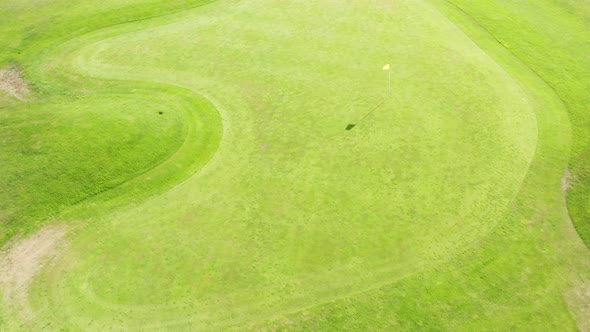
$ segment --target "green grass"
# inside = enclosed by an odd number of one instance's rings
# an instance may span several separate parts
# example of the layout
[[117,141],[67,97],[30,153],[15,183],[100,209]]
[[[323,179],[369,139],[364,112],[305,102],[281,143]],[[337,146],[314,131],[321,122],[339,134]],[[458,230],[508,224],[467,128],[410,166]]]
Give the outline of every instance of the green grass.
[[[0,138],[4,173],[0,176],[3,241],[20,232],[30,232],[54,220],[72,225],[69,248],[36,277],[28,292],[34,320],[21,319],[17,307],[4,302],[0,322],[9,330],[147,330],[243,329],[332,330],[574,330],[588,323],[583,314],[584,298],[573,296],[590,278],[589,253],[570,223],[560,182],[569,164],[579,182],[568,195],[568,204],[582,236],[586,227],[584,157],[588,141],[583,91],[587,89],[587,6],[575,1],[547,0],[506,5],[495,1],[409,1],[289,2],[269,0],[174,3],[139,1],[101,1],[81,1],[54,23],[49,19],[64,9],[64,1],[42,1],[34,11],[16,1],[3,4],[0,15],[10,18],[0,26],[0,44],[10,49],[0,60],[21,65],[35,90],[35,102],[21,104],[3,96],[0,100]],[[380,70],[384,63],[392,64],[392,96],[387,90],[387,73]],[[351,131],[343,130],[350,122],[358,125]],[[555,44],[546,44],[546,36],[554,36]]]
[[[571,121],[573,138],[569,166],[571,174],[571,189],[568,194],[568,207],[576,228],[586,245],[590,247],[590,159],[590,118],[588,114],[590,78],[589,72],[590,64],[590,31],[587,26],[590,19],[590,3],[583,1],[562,0],[558,1],[546,1],[536,1],[512,2],[499,7],[493,2],[487,2],[475,5],[470,1],[451,1],[464,10],[486,29],[490,31],[499,41],[525,63],[551,87],[567,107]],[[526,11],[528,19],[510,20],[511,17],[521,16]]]
[[[126,94],[122,88],[118,94],[96,95],[72,99],[60,98],[32,105],[23,103],[2,112],[2,138],[6,147],[4,151],[6,157],[1,182],[12,189],[2,192],[1,199],[8,215],[3,226],[10,230],[2,233],[6,236],[15,235],[11,231],[20,230],[30,222],[34,223],[46,219],[62,208],[78,203],[90,197],[118,186],[131,177],[151,168],[181,145],[185,133],[183,111],[170,107],[169,96],[162,94]],[[160,144],[166,149],[153,149]]]

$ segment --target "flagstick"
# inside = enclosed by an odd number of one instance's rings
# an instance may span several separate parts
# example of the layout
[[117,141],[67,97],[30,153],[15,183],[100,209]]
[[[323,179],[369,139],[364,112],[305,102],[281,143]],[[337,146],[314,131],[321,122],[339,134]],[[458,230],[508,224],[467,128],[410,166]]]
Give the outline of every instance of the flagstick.
[[389,89],[388,93],[390,97],[392,95],[391,86],[391,70],[392,69],[388,70],[388,91]]

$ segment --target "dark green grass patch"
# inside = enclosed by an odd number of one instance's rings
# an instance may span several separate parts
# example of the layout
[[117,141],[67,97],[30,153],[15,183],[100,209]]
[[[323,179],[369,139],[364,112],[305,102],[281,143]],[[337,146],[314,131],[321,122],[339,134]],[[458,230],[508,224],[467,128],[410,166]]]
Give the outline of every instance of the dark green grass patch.
[[[16,232],[24,230],[54,216],[61,209],[115,187],[132,177],[150,169],[177,150],[184,140],[185,134],[183,112],[176,109],[176,105],[163,101],[162,94],[125,94],[122,90],[117,94],[108,94],[66,99],[56,98],[44,103],[22,104],[15,107],[0,109],[0,139],[2,143],[1,161],[3,166],[0,179],[3,222],[1,243]],[[166,111],[165,116],[159,116],[158,111]]]

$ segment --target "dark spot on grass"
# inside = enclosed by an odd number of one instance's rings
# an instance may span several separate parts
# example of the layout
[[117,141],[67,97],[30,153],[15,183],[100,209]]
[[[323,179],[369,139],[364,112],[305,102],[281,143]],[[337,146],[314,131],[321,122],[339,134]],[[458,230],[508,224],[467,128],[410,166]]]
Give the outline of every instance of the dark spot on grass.
[[352,129],[357,125],[353,124],[348,124],[345,130],[350,130]]

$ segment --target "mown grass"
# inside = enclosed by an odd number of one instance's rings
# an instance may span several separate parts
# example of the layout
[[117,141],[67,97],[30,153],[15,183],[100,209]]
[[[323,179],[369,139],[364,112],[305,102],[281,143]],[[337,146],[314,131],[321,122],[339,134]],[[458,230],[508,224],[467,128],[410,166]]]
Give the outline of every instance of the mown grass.
[[[464,2],[459,9],[444,1],[370,1],[299,3],[261,0],[246,2],[222,1],[180,12],[198,3],[183,2],[179,7],[153,1],[119,7],[117,1],[102,2],[103,12],[92,13],[93,1],[77,3],[62,24],[49,25],[39,13],[50,14],[64,6],[61,2],[45,2],[38,13],[7,10],[32,24],[7,24],[3,44],[17,45],[9,59],[22,64],[40,99],[31,105],[5,99],[5,121],[23,123],[28,130],[9,127],[11,171],[21,182],[0,198],[25,215],[57,218],[74,226],[69,249],[37,278],[29,291],[35,320],[22,322],[10,303],[4,303],[2,319],[7,329],[151,329],[438,330],[572,330],[585,323],[579,298],[567,296],[589,280],[588,252],[568,223],[561,183],[571,147],[569,108],[558,90],[475,13],[504,17],[501,10],[513,9],[537,26],[544,13],[494,3]],[[561,18],[546,25],[548,30],[567,25],[574,37],[580,29],[556,2],[547,1]],[[53,155],[31,157],[26,153],[43,139],[56,143],[40,147]],[[387,74],[379,70],[385,62],[393,64],[393,97],[388,97]],[[536,34],[511,28],[512,37],[533,44]],[[39,125],[40,137],[31,137],[36,114],[48,114]],[[6,226],[12,230],[27,229],[21,217]],[[579,53],[562,50],[560,62]],[[48,29],[46,40],[30,31]],[[348,123],[358,123],[352,131],[343,130]],[[574,146],[580,134],[573,125]],[[31,168],[17,168],[29,159]],[[375,112],[359,122],[377,104]]]
[[[49,102],[18,105],[2,112],[2,129],[1,138],[4,142],[3,157],[3,170],[0,181],[7,190],[2,191],[1,198],[7,216],[3,221],[2,243],[16,231],[26,230],[28,223],[33,223],[33,228],[62,209],[104,191],[111,189],[139,173],[149,169],[173,152],[182,143],[184,136],[182,112],[168,108],[162,95],[135,95],[131,98],[121,90],[119,95],[112,94],[74,98],[57,98]],[[154,146],[166,147],[160,150]]]
[[[558,189],[568,155],[570,135],[569,128],[570,118],[573,126],[573,145],[580,145],[588,138],[580,131],[577,110],[572,105],[580,104],[584,97],[581,93],[576,100],[565,101],[561,93],[570,94],[564,87],[556,89],[552,84],[564,77],[553,77],[536,63],[527,61],[526,54],[542,59],[545,66],[564,66],[563,71],[575,75],[576,79],[567,81],[574,91],[585,85],[583,77],[588,68],[583,65],[587,58],[583,56],[586,30],[571,27],[572,21],[579,21],[564,2],[533,2],[506,3],[457,1],[462,7],[451,6],[445,1],[432,2],[516,78],[532,90],[538,101],[539,144],[528,175],[511,210],[490,235],[481,239],[474,247],[469,247],[453,260],[419,276],[376,288],[368,292],[334,301],[258,324],[240,326],[240,328],[282,330],[338,330],[343,326],[355,330],[482,330],[582,330],[588,327],[588,321],[582,307],[587,305],[581,284],[588,282],[586,255],[571,255],[571,250],[583,252],[575,232],[568,225],[569,218],[563,206],[564,198]],[[572,38],[568,47],[548,49],[556,45],[539,42],[539,35],[569,26],[568,35]],[[552,16],[530,15],[537,6],[553,9]],[[524,22],[534,25],[535,29],[522,31]],[[513,10],[517,5],[521,9],[505,15],[500,14],[504,10]],[[569,2],[575,6],[583,6],[582,2]],[[564,283],[562,278],[565,274],[571,279]],[[505,34],[496,34],[501,27]],[[490,20],[496,20],[497,25],[491,25]],[[560,53],[560,57],[546,56]],[[576,157],[576,147],[571,154]],[[578,44],[572,42],[577,38]]]
[[[33,92],[28,103],[17,103],[2,92],[3,98],[0,102],[3,171],[0,180],[3,190],[1,194],[2,208],[0,214],[0,244],[16,234],[33,230],[52,218],[65,208],[112,189],[132,178],[151,169],[176,152],[186,138],[191,108],[212,108],[176,89],[143,84],[126,85],[119,82],[96,82],[57,69],[41,78],[37,73],[54,69],[52,64],[38,65],[41,54],[74,37],[106,26],[175,11],[204,3],[197,1],[178,3],[174,6],[159,2],[128,2],[122,7],[116,6],[116,1],[102,10],[87,10],[96,7],[96,1],[85,1],[68,4],[69,10],[56,17],[54,11],[66,2],[47,1],[28,4],[20,2],[3,2],[0,41],[3,51],[0,57],[0,67],[16,64],[25,69],[24,75]],[[159,188],[153,183],[142,188],[144,195]],[[176,183],[178,179],[158,179],[163,183]]]
[[[451,0],[491,33],[508,49],[538,74],[559,96],[567,107],[572,126],[572,148],[569,166],[571,176],[569,180],[571,187],[568,193],[568,207],[577,230],[584,241],[590,248],[590,117],[588,113],[590,80],[590,30],[588,26],[590,19],[590,6],[587,2],[566,0],[554,1],[522,1],[499,5],[495,0],[477,4],[473,1],[459,1]],[[517,20],[511,18],[522,16],[526,12],[525,18]]]

